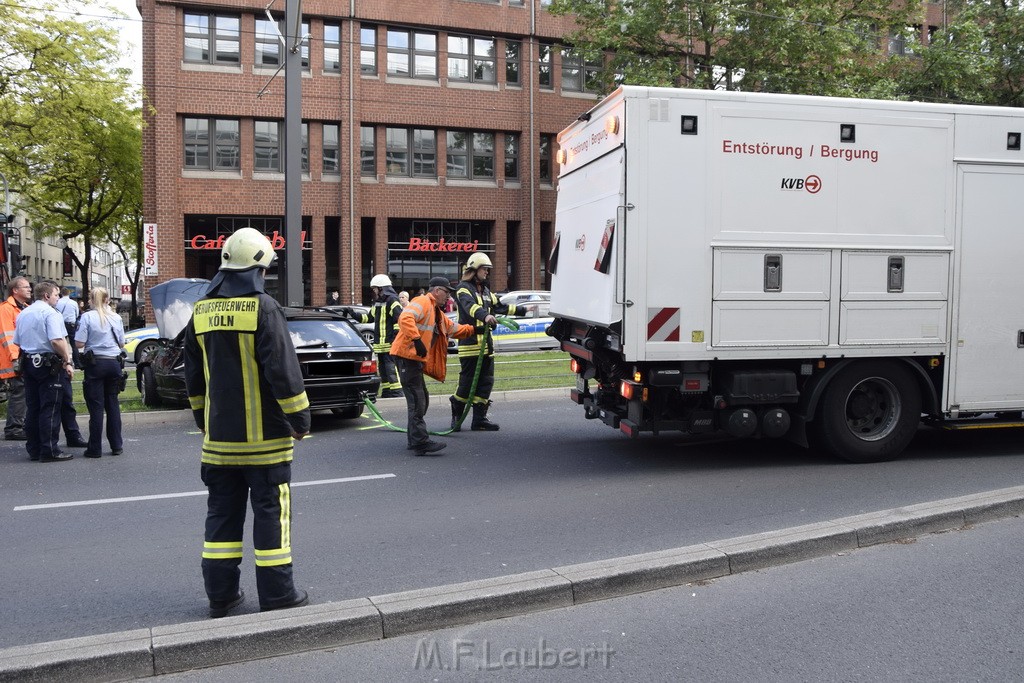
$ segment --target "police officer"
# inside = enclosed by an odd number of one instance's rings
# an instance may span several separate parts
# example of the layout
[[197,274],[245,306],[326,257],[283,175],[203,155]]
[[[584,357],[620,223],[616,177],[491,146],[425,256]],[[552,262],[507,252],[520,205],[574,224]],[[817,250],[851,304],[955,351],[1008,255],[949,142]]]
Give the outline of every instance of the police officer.
[[106,418],[106,434],[112,455],[120,455],[123,451],[122,425],[118,395],[120,391],[123,367],[124,330],[122,320],[109,306],[109,296],[106,288],[94,287],[90,293],[91,309],[82,315],[76,330],[75,343],[82,352],[85,378],[83,383],[84,397],[89,411],[89,432],[88,445],[83,455],[88,458],[100,458],[105,414]]
[[295,607],[308,602],[307,592],[294,589],[291,549],[291,499],[290,488],[293,439],[300,440],[310,431],[310,412],[299,365],[281,306],[264,291],[265,272],[276,257],[269,239],[248,226],[230,235],[222,246],[220,270],[211,283],[206,296],[196,304],[185,332],[185,380],[195,421],[204,433],[201,476],[209,490],[202,567],[211,618],[221,618],[245,599],[239,585],[247,498],[252,501],[257,590],[261,611]]
[[27,451],[30,459],[51,462],[70,460],[74,455],[61,453],[58,442],[61,423],[61,404],[65,395],[70,395],[74,366],[62,316],[54,309],[59,296],[59,287],[53,282],[44,281],[36,284],[33,290],[34,302],[18,315],[13,342],[21,349],[23,379],[25,384],[26,412],[25,430]]
[[[77,303],[70,298],[70,289],[64,286],[60,291],[60,297],[57,302],[55,307],[62,317],[65,325],[69,341],[73,340],[77,329],[77,325],[80,311]],[[80,359],[77,350],[72,343],[72,359],[76,369],[81,369]]]
[[[489,399],[494,383],[493,343],[486,331],[489,326],[492,330],[498,325],[494,314],[507,315],[519,315],[525,309],[520,306],[502,304],[489,289],[486,282],[492,266],[490,259],[483,252],[474,252],[468,259],[455,294],[458,308],[459,323],[473,325],[475,334],[459,341],[458,348],[460,373],[457,391],[450,399],[452,411],[451,429],[459,431],[458,421],[467,403],[471,403],[473,407],[471,429],[475,431],[497,431],[500,426],[488,420],[487,413],[491,403]],[[479,361],[480,367],[475,395],[470,394]],[[479,355],[481,344],[488,345],[482,359]]]

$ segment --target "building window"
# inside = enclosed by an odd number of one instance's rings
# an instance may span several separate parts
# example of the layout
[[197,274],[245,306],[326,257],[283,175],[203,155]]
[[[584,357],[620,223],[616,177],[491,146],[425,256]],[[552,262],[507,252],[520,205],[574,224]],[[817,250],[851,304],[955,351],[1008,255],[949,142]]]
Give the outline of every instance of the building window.
[[[240,168],[239,120],[229,119],[184,118],[184,166],[189,169],[223,170]],[[211,129],[213,133],[213,150],[211,154]]]
[[598,75],[603,67],[603,61],[600,57],[592,60],[585,60],[577,51],[570,49],[564,49],[561,54],[562,60],[562,67],[561,72],[562,76],[561,85],[562,90],[569,91],[594,93],[599,89]]
[[[284,172],[284,127],[282,121],[266,121],[256,120],[254,124],[254,172]],[[304,173],[309,171],[308,136],[308,124],[304,122],[301,125],[301,169]]]
[[506,83],[512,85],[519,85],[521,81],[520,71],[521,67],[521,42],[517,41],[505,40],[506,70]]
[[492,39],[464,36],[449,35],[448,40],[448,79],[475,82],[496,83],[496,41]]
[[511,6],[524,6],[525,2],[525,0],[508,0],[508,4]]
[[538,66],[539,71],[538,78],[538,83],[539,87],[551,89],[553,87],[552,80],[552,63],[553,45],[545,43],[539,43]]
[[376,140],[375,135],[376,129],[372,126],[361,126],[361,141],[360,146],[361,168],[361,174],[364,176],[376,176]]
[[322,127],[322,172],[325,174],[335,175],[340,174],[340,128],[338,124],[332,124],[324,123]]
[[324,24],[324,63],[323,67],[324,71],[333,72],[340,72],[340,52],[341,42],[340,25],[334,24]]
[[504,154],[505,158],[504,163],[504,172],[505,178],[510,180],[519,178],[519,155],[520,137],[518,133],[505,133],[504,138]]
[[387,29],[387,73],[391,75],[414,78],[437,78],[437,38],[436,34],[405,30]]
[[434,130],[427,129],[386,128],[386,168],[388,176],[436,177],[436,138]]
[[494,133],[478,132],[448,131],[447,136],[447,177],[452,178],[481,179],[494,179]]
[[922,27],[918,25],[916,26],[908,26],[901,29],[895,29],[890,32],[888,44],[888,54],[900,56],[913,56],[918,52],[917,47],[920,42]]
[[236,65],[240,64],[240,17],[234,16],[189,13],[185,12],[184,17],[184,61],[189,62],[200,62],[214,64],[227,64]]
[[[276,68],[284,63],[284,58],[278,32],[285,33],[285,26],[283,20],[277,22],[256,18],[255,47],[255,62],[256,66]],[[301,45],[301,64],[304,69],[309,69],[309,22],[303,22],[300,29],[302,36],[306,36]]]
[[377,75],[377,30],[375,26],[367,26],[363,25],[360,30],[360,69],[362,74],[371,75]]
[[541,134],[539,146],[539,177],[541,182],[551,183],[552,179],[552,158],[553,136],[550,134]]

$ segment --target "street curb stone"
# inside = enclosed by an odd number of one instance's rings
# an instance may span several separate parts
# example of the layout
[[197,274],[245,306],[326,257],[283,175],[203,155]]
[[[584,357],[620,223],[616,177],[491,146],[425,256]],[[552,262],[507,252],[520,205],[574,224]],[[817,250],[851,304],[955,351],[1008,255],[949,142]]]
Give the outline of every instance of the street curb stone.
[[971,524],[1024,515],[1024,486],[1017,486],[684,547],[450,585],[263,613],[0,649],[0,681],[118,681],[289,654],[569,606],[735,574],[937,532],[968,528]]

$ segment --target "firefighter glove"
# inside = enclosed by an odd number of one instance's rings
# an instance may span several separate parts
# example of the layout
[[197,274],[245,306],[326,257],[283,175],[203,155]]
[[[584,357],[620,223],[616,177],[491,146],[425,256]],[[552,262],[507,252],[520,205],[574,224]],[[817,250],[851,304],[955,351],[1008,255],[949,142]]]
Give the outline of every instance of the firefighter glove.
[[417,356],[426,358],[427,354],[427,350],[422,340],[417,338],[413,340],[413,344],[416,350]]

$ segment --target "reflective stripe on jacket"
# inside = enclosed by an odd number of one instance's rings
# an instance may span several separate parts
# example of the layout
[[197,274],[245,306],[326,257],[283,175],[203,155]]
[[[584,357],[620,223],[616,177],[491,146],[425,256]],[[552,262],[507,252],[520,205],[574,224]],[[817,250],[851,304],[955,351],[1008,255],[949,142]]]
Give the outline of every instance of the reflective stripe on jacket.
[[[451,321],[437,305],[435,298],[430,292],[412,299],[399,316],[399,331],[391,346],[391,355],[424,362],[424,374],[443,382],[446,376],[447,352],[447,338],[451,336],[461,339],[472,334],[473,328],[468,325],[460,325]],[[417,356],[413,341],[420,338],[427,350],[427,358]]]
[[310,423],[309,405],[296,353],[290,338],[284,313],[279,304],[268,295],[261,293],[243,297],[202,299],[197,303],[185,332],[185,375],[190,404],[199,426],[205,430],[202,453],[202,463],[216,466],[270,466],[291,461],[293,453],[292,433],[307,433]]

